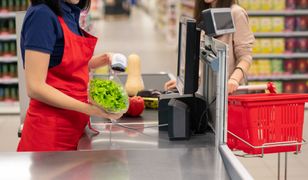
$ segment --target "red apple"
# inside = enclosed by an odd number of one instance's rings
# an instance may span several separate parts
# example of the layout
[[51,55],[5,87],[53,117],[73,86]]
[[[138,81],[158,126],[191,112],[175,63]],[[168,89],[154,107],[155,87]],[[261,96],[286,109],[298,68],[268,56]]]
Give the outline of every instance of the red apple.
[[129,100],[129,108],[127,112],[126,113],[127,115],[132,116],[138,116],[143,113],[144,107],[144,101],[142,97],[138,96],[133,96],[135,97],[130,97]]

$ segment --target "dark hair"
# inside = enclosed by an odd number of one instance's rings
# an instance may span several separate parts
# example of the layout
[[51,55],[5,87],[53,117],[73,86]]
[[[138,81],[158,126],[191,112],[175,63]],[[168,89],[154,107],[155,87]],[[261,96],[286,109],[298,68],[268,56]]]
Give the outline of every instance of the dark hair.
[[[204,10],[211,8],[210,3],[205,3],[204,0],[195,0],[194,17],[197,20],[198,24],[201,20],[201,12]],[[236,0],[217,0],[216,4],[216,8],[219,8],[230,7],[238,1]]]
[[[32,5],[34,6],[40,4],[44,3],[45,4],[57,15],[60,16],[62,16],[61,7],[60,1],[63,1],[61,0],[30,0]],[[91,0],[80,0],[78,4],[77,5],[80,9],[85,10],[89,10],[91,4]]]

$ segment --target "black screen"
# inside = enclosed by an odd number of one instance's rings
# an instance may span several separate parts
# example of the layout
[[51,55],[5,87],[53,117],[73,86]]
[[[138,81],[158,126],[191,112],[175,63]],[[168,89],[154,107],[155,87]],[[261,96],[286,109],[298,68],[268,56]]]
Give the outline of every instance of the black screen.
[[197,31],[196,26],[196,22],[194,19],[188,18],[183,17],[180,22],[178,57],[177,87],[180,93],[185,94],[191,94],[197,91],[198,87],[198,78],[199,59],[200,37],[200,31]]
[[232,16],[231,18],[230,12],[217,12],[213,14],[215,19],[216,29],[219,30],[230,29],[234,28],[232,21]]

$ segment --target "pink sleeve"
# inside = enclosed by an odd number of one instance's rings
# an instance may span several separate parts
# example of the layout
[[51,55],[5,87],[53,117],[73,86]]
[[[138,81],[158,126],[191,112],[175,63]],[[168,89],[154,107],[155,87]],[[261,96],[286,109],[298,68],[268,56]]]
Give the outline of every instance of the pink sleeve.
[[253,44],[255,40],[254,35],[250,28],[248,16],[245,10],[238,6],[237,6],[233,13],[234,22],[235,26],[235,32],[233,35],[233,45],[234,53],[236,60],[236,64],[237,64],[242,60],[248,61],[250,64],[252,61],[252,50]]

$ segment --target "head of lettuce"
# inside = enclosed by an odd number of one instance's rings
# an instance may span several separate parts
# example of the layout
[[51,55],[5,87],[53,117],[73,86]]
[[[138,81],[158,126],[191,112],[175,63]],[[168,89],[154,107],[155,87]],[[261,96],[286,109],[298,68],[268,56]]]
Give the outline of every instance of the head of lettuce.
[[129,104],[129,100],[124,88],[121,84],[116,82],[112,80],[95,78],[91,80],[90,79],[89,92],[89,96],[92,103],[93,103],[104,110],[109,113],[124,113],[127,111]]

